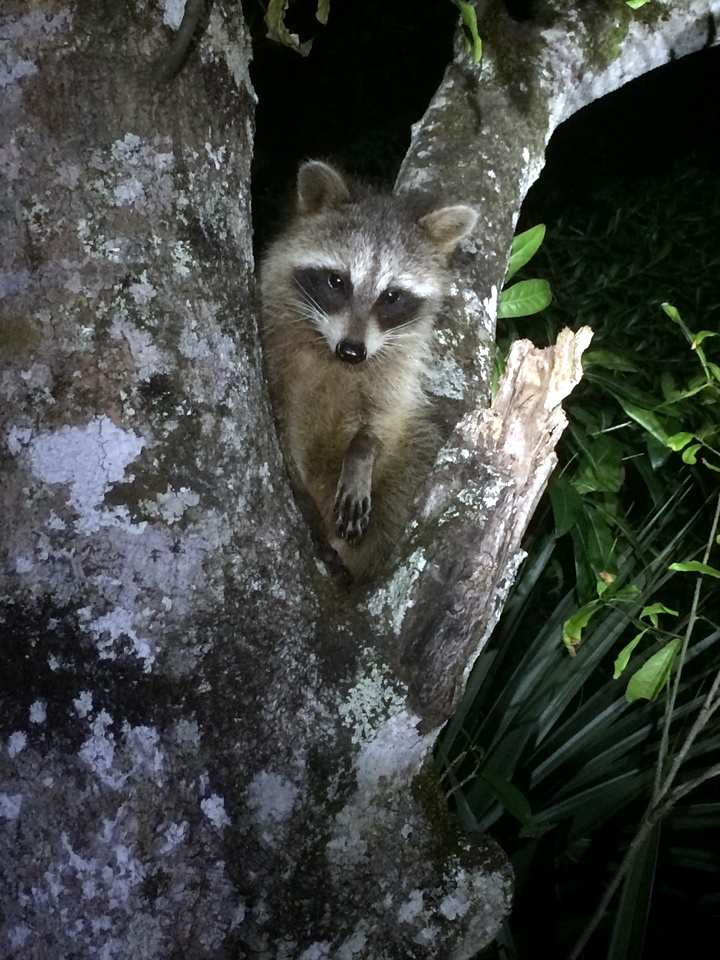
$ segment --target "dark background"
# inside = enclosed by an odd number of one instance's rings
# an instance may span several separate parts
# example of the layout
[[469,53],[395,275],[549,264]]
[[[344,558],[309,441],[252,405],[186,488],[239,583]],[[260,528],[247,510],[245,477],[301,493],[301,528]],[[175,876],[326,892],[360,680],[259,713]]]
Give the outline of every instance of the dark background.
[[[301,0],[289,8],[288,23],[302,40],[313,39],[313,47],[307,58],[266,39],[260,4],[252,4],[247,14],[253,34],[254,60],[250,73],[258,96],[254,197],[258,243],[261,248],[285,206],[297,165],[305,159],[318,157],[337,161],[351,172],[392,183],[410,140],[410,125],[421,118],[450,60],[459,11],[449,0],[333,0],[325,28],[314,19],[316,0]],[[539,213],[569,203],[618,180],[642,181],[697,151],[711,149],[720,165],[720,49],[712,48],[658,69],[580,111],[557,130],[549,146],[546,167],[526,203]],[[507,4],[517,18],[527,17],[533,3],[515,1]]]

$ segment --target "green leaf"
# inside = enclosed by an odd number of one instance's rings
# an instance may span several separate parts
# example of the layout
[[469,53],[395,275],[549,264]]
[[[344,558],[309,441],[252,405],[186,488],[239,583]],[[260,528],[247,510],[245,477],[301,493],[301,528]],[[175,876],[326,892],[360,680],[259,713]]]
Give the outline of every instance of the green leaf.
[[668,303],[663,303],[662,308],[668,317],[675,322],[680,324],[682,321],[678,310],[673,306]]
[[695,465],[697,461],[697,453],[703,445],[698,443],[686,448],[682,454],[682,458],[683,462],[689,465]]
[[683,449],[689,442],[695,438],[694,433],[680,432],[675,434],[667,438],[667,445],[673,450],[677,452]]
[[499,300],[497,315],[499,319],[505,319],[529,316],[539,312],[547,307],[552,300],[549,285],[546,280],[538,279],[518,281],[507,289],[502,291]]
[[613,558],[613,552],[615,537],[604,514],[590,503],[584,502],[585,511],[578,517],[576,525],[571,532],[574,547],[578,593],[579,597],[584,600],[596,593],[598,578],[602,572],[618,573]]
[[513,240],[511,253],[505,280],[506,284],[515,274],[519,269],[530,261],[541,245],[545,236],[546,228],[544,224],[539,224],[516,236]]
[[598,597],[602,598],[606,592],[610,591],[611,595],[615,591],[617,578],[615,574],[607,571],[601,571],[596,586]]
[[663,604],[659,602],[644,607],[640,614],[640,618],[649,617],[654,626],[658,627],[658,614],[663,613],[675,616],[679,615],[677,611],[667,607]]
[[674,378],[671,373],[667,371],[663,371],[660,378],[660,383],[664,399],[669,402],[671,402],[677,398],[679,392]]
[[562,536],[574,528],[580,515],[584,509],[582,498],[572,485],[563,477],[557,476],[550,482],[548,489],[553,513],[556,537]]
[[638,9],[646,4],[650,0],[626,0],[626,4],[633,10]]
[[600,600],[593,600],[581,607],[563,623],[563,627],[562,631],[563,643],[573,655],[576,647],[582,642],[582,630],[586,627],[590,620],[603,606]]
[[496,799],[517,819],[523,824],[527,826],[531,824],[533,818],[530,806],[526,798],[522,792],[505,778],[492,772],[482,771],[480,776]]
[[667,462],[671,455],[670,448],[664,443],[662,443],[650,434],[646,434],[645,437],[647,453],[650,466],[653,471],[657,471],[661,466]]
[[[620,490],[622,479],[622,462],[623,448],[615,439],[607,434],[601,434],[591,439],[583,437],[582,456],[577,474],[573,479],[573,485],[579,494],[585,494],[597,491],[616,493]],[[573,437],[577,439],[579,432],[573,428]]]
[[668,445],[668,433],[662,421],[652,410],[639,406],[620,396],[616,396],[626,413],[649,433],[662,443]]
[[468,49],[473,53],[473,63],[479,63],[482,57],[482,41],[478,33],[476,11],[472,4],[463,0],[451,0],[461,11],[463,22],[463,27],[468,47]]
[[690,572],[704,574],[720,579],[720,571],[712,567],[698,561],[689,561],[682,563],[674,563],[669,566],[670,571],[685,572]]
[[666,398],[669,403],[676,403],[676,402],[691,398],[701,393],[708,388],[708,384],[706,378],[700,378],[697,382],[693,381],[693,385],[687,389],[681,390],[677,390],[672,397]]
[[668,681],[673,663],[682,643],[681,639],[674,639],[668,643],[660,650],[647,660],[639,670],[631,678],[626,689],[626,698],[630,703],[640,698],[652,700],[656,698]]
[[640,592],[640,589],[635,585],[630,585],[617,591],[613,596],[613,600],[620,601],[627,601],[634,600]]
[[693,349],[696,349],[706,338],[718,336],[719,335],[715,332],[707,330],[703,330],[693,335]]
[[637,372],[638,368],[636,363],[625,357],[610,351],[600,350],[592,350],[585,353],[583,357],[583,366],[586,370],[596,367],[623,372]]
[[613,678],[618,679],[626,668],[632,653],[644,635],[648,632],[648,627],[642,631],[621,650],[614,662],[614,669]]
[[720,381],[720,368],[717,364],[707,361],[707,367],[712,374],[716,380]]

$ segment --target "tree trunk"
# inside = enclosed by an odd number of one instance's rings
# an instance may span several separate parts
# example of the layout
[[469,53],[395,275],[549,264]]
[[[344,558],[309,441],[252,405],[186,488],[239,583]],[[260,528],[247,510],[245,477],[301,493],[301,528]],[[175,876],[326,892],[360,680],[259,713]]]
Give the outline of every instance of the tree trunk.
[[[631,74],[623,55],[636,36],[617,37],[618,57],[601,64],[574,38],[611,21],[572,23],[560,63],[549,9],[521,70],[503,81],[501,43],[520,29],[488,4],[484,72],[472,67],[460,42],[442,90],[417,131],[401,180],[445,178],[458,199],[477,203],[484,219],[476,245],[457,261],[461,289],[442,332],[438,382],[460,419],[418,503],[417,520],[379,588],[360,597],[341,594],[317,565],[288,487],[267,401],[253,303],[249,186],[254,96],[248,77],[249,43],[236,3],[188,4],[184,27],[174,4],[8,0],[2,24],[2,329],[2,742],[0,750],[0,942],[4,956],[32,959],[119,958],[468,958],[491,940],[509,907],[512,872],[492,840],[460,835],[425,761],[500,610],[521,555],[519,540],[553,462],[552,449],[563,424],[559,403],[578,377],[586,333],[568,336],[551,352],[518,346],[492,412],[483,412],[494,311],[517,211],[555,123],[584,102],[581,82],[561,107],[558,91],[573,69],[597,96]],[[701,44],[702,15],[712,4],[688,4],[686,51]],[[651,36],[663,38],[669,22],[684,37],[673,9]]]

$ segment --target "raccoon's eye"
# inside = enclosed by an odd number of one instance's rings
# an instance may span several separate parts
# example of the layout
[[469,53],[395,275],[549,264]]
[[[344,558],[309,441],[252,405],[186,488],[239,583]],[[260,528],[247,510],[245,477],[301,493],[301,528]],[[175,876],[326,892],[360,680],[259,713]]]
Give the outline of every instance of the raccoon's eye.
[[315,268],[298,269],[293,275],[294,281],[302,291],[306,299],[313,307],[325,312],[337,311],[345,307],[349,298],[352,294],[352,285],[349,279],[337,273]]
[[394,305],[399,301],[402,295],[402,291],[389,289],[379,296],[379,303],[387,305]]
[[416,319],[422,306],[422,299],[404,289],[386,289],[378,298],[374,306],[375,317],[382,328],[387,329],[404,325]]

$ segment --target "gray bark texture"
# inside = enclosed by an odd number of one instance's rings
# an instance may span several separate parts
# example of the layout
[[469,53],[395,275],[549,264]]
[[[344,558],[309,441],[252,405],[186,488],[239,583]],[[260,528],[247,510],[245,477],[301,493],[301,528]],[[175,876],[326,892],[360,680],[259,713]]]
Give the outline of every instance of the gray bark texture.
[[[4,0],[0,22],[1,454],[0,719],[0,955],[25,960],[158,960],[206,958],[468,960],[492,939],[510,906],[512,877],[506,857],[489,838],[462,836],[440,796],[427,758],[502,607],[521,555],[520,539],[554,462],[552,450],[564,423],[559,403],[576,382],[589,333],[567,334],[549,352],[516,345],[492,410],[485,410],[495,309],[519,207],[555,126],[574,110],[647,69],[712,41],[717,2],[652,3],[639,15],[615,4],[546,4],[533,22],[514,24],[497,2],[478,5],[486,59],[473,68],[460,38],[444,82],[415,134],[398,187],[443,183],[448,199],[476,203],[482,216],[476,239],[461,252],[452,307],[439,332],[437,394],[448,402],[448,441],[417,503],[416,517],[382,583],[360,596],[342,595],[315,561],[287,483],[267,398],[255,318],[249,192],[254,96],[247,73],[250,49],[239,6],[227,0],[189,4],[184,28],[182,1]],[[193,35],[186,57],[173,48],[173,37]]]

